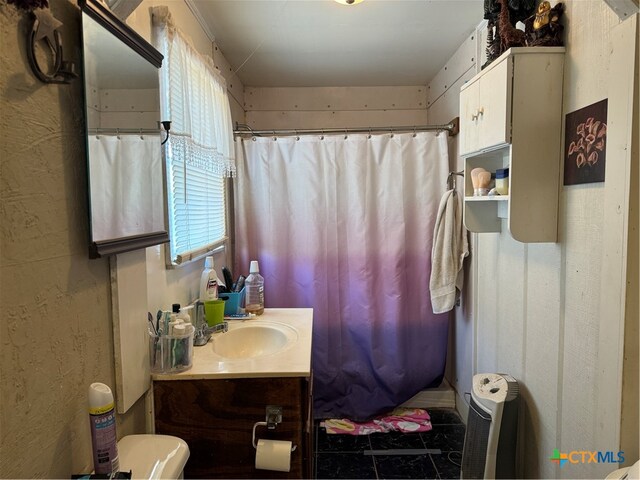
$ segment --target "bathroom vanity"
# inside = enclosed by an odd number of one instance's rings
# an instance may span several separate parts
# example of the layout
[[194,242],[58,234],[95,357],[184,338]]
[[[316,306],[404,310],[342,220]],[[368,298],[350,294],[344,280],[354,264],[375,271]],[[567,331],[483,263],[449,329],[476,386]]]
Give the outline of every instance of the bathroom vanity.
[[[312,478],[312,434],[313,430],[311,352],[312,322],[312,309],[265,309],[265,313],[258,318],[241,321],[229,321],[229,332],[215,334],[209,343],[194,350],[193,367],[188,371],[176,374],[153,374],[153,386],[155,433],[178,436],[186,441],[191,451],[185,470],[185,478]],[[255,469],[256,452],[252,442],[254,424],[266,421],[266,406],[282,406],[282,421],[271,430],[262,425],[256,426],[256,439],[291,441],[295,448],[291,455],[290,473]]]

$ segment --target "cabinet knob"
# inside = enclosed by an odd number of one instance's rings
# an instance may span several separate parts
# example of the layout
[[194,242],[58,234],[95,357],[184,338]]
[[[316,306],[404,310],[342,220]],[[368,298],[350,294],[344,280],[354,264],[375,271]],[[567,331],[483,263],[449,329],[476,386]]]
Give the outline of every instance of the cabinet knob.
[[474,121],[478,119],[478,111],[475,111],[477,112],[471,115],[471,120]]
[[477,113],[476,117],[483,115],[484,111],[484,107],[480,107],[477,111]]

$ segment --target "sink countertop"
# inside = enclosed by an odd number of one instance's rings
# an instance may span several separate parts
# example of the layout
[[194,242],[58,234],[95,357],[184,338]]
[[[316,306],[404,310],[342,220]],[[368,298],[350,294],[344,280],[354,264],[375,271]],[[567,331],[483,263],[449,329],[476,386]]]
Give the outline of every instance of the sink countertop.
[[[291,308],[289,309],[265,309],[264,314],[248,320],[229,320],[229,331],[247,324],[259,325],[262,321],[276,322],[288,325],[297,330],[298,338],[295,343],[283,351],[257,357],[244,359],[224,359],[215,353],[211,341],[203,346],[194,347],[193,360],[193,366],[185,372],[165,374],[152,374],[153,381],[240,378],[289,377],[309,377],[311,370],[311,352],[313,317],[313,308]],[[225,335],[225,333],[218,333],[217,335]]]

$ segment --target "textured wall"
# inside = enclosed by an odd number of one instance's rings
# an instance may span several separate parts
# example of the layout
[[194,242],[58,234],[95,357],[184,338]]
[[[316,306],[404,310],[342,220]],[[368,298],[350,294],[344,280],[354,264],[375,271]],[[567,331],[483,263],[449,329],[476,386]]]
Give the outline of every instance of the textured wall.
[[[80,80],[68,85],[45,85],[35,79],[28,65],[25,50],[26,36],[31,26],[28,17],[3,1],[0,5],[1,48],[0,53],[0,198],[0,308],[4,315],[0,327],[0,478],[68,477],[75,472],[91,471],[92,463],[86,393],[90,382],[101,381],[114,387],[113,353],[108,261],[88,259],[88,232],[82,90]],[[63,0],[51,0],[53,14],[65,23],[62,31],[66,58],[78,62],[80,58],[79,41],[79,11],[74,3]],[[119,435],[144,432],[144,403],[140,402],[125,416],[119,418]]]

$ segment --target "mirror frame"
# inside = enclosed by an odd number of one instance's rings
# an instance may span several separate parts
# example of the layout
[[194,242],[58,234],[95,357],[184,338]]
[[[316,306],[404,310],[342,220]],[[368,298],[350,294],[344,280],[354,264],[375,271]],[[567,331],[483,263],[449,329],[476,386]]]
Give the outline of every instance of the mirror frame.
[[[164,56],[136,32],[122,21],[98,0],[79,0],[79,5],[83,14],[87,15],[98,23],[117,38],[157,68],[161,68]],[[163,207],[165,214],[165,231],[161,231],[100,241],[93,241],[91,225],[91,187],[88,179],[88,210],[91,241],[89,247],[89,258],[97,258],[139,249],[169,242],[168,224],[166,210],[166,196],[163,196]],[[85,139],[89,134],[87,116],[86,93],[86,87],[83,82],[85,117]],[[163,189],[166,195],[166,177],[163,163]],[[83,70],[85,65],[84,60],[85,53],[83,47]]]

